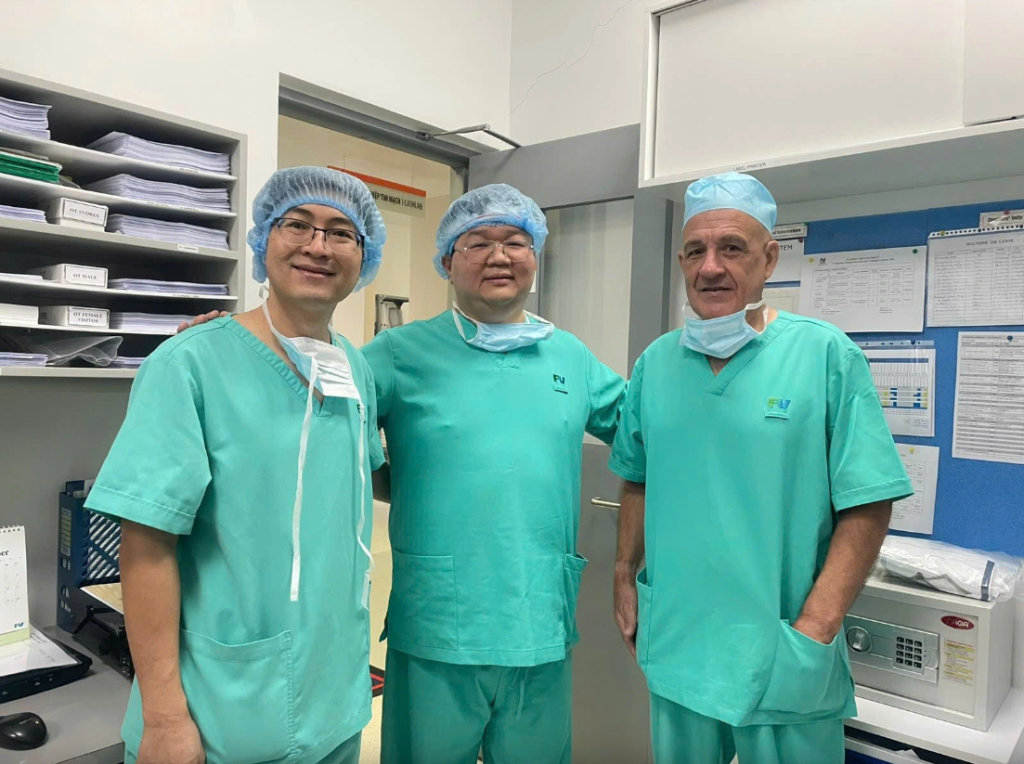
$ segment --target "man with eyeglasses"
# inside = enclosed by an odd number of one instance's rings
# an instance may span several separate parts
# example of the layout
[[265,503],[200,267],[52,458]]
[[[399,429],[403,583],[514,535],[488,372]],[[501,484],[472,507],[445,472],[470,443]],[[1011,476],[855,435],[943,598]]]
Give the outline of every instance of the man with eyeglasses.
[[328,328],[338,303],[373,280],[381,263],[386,227],[368,188],[359,180],[325,168],[300,167],[277,171],[255,197],[248,241],[253,250],[253,278],[270,283],[266,303],[243,314],[217,319],[164,343],[146,359],[134,384],[126,417],[87,501],[88,508],[122,520],[120,558],[125,614],[136,673],[122,731],[127,764],[230,764],[264,762],[283,764],[359,764],[361,730],[370,719],[368,579],[372,492],[367,477],[384,459],[376,423],[374,384],[367,363],[351,345]]
[[614,438],[625,381],[597,360],[577,338],[524,311],[547,233],[545,217],[535,202],[508,185],[489,185],[470,192],[453,203],[438,228],[435,268],[454,288],[455,307],[434,318],[381,332],[363,351],[376,380],[379,421],[386,433],[390,463],[390,536],[394,561],[391,597],[385,632],[388,643],[381,764],[473,764],[482,748],[484,761],[498,764],[569,764],[571,743],[571,649],[578,639],[575,622],[577,592],[586,560],[576,553],[583,435],[586,431],[608,443]]

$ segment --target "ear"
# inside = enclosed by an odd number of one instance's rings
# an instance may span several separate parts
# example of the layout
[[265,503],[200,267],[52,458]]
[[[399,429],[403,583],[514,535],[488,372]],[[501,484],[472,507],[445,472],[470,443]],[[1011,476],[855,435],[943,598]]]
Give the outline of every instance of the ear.
[[451,280],[452,270],[452,255],[446,255],[442,257],[441,262],[448,276],[449,280]]
[[770,278],[778,263],[780,252],[780,246],[777,241],[771,240],[766,247],[766,256],[767,260],[766,267],[766,281]]

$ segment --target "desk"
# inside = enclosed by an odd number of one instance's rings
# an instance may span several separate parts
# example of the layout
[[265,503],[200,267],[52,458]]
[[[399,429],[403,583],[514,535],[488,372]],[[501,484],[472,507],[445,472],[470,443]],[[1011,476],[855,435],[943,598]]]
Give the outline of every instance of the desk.
[[1024,764],[1024,746],[1020,743],[1024,730],[1024,690],[1012,688],[987,732],[982,732],[857,697],[858,717],[846,720],[846,725],[895,741],[974,764]]
[[0,716],[26,711],[38,714],[48,726],[49,739],[42,747],[28,751],[0,751],[0,758],[6,764],[120,764],[123,760],[123,745],[119,734],[131,686],[129,681],[56,627],[42,629],[51,638],[69,645],[93,659],[92,667],[85,677],[68,685],[19,700],[0,705]]

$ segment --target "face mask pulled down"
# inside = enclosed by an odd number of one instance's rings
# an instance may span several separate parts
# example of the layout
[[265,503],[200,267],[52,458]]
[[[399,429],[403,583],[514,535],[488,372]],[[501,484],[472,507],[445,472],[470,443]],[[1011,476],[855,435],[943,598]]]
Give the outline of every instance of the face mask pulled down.
[[300,437],[297,484],[292,521],[292,543],[293,551],[290,598],[293,602],[298,600],[301,569],[301,520],[304,470],[313,409],[314,389],[329,398],[348,398],[356,402],[360,420],[357,441],[359,492],[355,499],[359,508],[359,518],[356,533],[358,545],[369,561],[362,588],[361,606],[368,610],[369,585],[374,563],[371,552],[362,538],[366,517],[366,502],[365,498],[366,480],[364,461],[366,452],[366,410],[352,376],[351,367],[344,349],[333,344],[307,337],[288,338],[277,331],[272,322],[266,303],[262,307],[269,327],[298,371],[308,382],[307,402]]
[[702,354],[720,359],[730,358],[760,333],[747,322],[747,312],[764,306],[764,317],[767,324],[768,309],[763,300],[746,306],[743,310],[729,315],[711,319],[700,319],[687,304],[684,309],[684,322],[680,344]]
[[[459,333],[467,344],[489,352],[506,352],[534,345],[552,336],[554,328],[553,324],[530,313],[525,314],[535,320],[527,323],[493,324],[476,321],[467,315],[455,305],[452,312],[454,322]],[[478,329],[473,337],[467,339],[459,314]]]

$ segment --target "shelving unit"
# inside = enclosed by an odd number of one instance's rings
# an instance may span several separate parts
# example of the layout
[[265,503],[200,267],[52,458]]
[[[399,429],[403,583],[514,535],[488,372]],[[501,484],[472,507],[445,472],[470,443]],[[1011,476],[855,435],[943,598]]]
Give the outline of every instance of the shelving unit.
[[[0,217],[0,303],[48,305],[71,304],[138,312],[191,314],[215,309],[240,311],[244,280],[245,136],[0,69],[0,96],[51,106],[49,113],[50,141],[0,129],[0,148],[37,154],[62,165],[62,174],[82,186],[122,173],[150,180],[227,190],[231,209],[223,211],[136,200],[64,185],[0,174],[0,204],[45,209],[54,198],[69,198],[106,206],[111,214],[122,213],[225,230],[230,249],[222,250]],[[110,278],[144,278],[228,285],[229,295],[160,294],[19,280],[3,276],[59,263],[71,263],[106,267]],[[230,155],[230,174],[219,174],[128,158],[86,148],[90,144],[114,130],[161,143],[184,145]],[[9,337],[87,335],[101,334],[124,337],[121,353],[146,356],[172,333],[16,324],[0,321],[0,334]],[[0,368],[0,378],[131,379],[135,370],[79,368]]]

